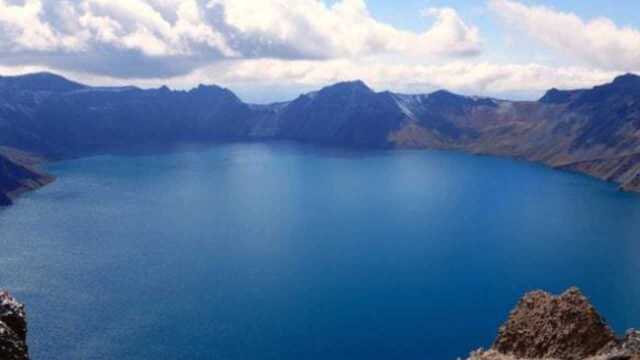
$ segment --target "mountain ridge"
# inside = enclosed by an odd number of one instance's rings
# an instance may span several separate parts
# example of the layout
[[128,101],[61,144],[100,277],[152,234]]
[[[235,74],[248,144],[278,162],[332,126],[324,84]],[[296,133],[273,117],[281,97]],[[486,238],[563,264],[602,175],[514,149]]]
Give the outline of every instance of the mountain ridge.
[[340,82],[300,96],[290,101],[261,105],[245,103],[231,90],[215,85],[201,85],[189,90],[172,90],[165,86],[153,89],[131,87],[94,87],[81,84],[51,73],[39,73],[0,78],[0,145],[35,153],[54,160],[106,152],[135,145],[190,142],[288,140],[334,146],[387,149],[441,149],[508,157],[542,163],[550,167],[579,172],[617,183],[625,190],[640,191],[640,160],[635,154],[640,153],[640,77],[631,73],[617,77],[610,83],[588,89],[568,90],[551,89],[537,101],[515,101],[460,95],[444,90],[423,94],[408,95],[386,91],[376,92],[361,80]]

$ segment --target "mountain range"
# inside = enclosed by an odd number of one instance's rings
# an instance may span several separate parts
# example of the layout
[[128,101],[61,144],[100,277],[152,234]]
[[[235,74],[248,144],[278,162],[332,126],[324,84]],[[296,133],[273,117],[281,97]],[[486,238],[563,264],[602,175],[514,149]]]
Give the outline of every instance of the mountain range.
[[0,203],[8,203],[16,194],[50,182],[51,178],[37,170],[38,156],[53,161],[119,150],[142,145],[166,145],[193,142],[283,140],[334,146],[385,149],[442,149],[509,157],[541,163],[556,168],[579,172],[617,183],[626,191],[640,191],[640,77],[632,74],[623,75],[604,85],[582,90],[549,90],[539,101],[511,101],[491,98],[462,96],[446,91],[420,95],[409,95],[390,92],[375,92],[361,81],[343,82],[300,96],[292,101],[263,105],[245,103],[229,90],[221,87],[201,85],[188,91],[176,91],[168,88],[144,89],[133,87],[91,87],[48,72],[0,78]]

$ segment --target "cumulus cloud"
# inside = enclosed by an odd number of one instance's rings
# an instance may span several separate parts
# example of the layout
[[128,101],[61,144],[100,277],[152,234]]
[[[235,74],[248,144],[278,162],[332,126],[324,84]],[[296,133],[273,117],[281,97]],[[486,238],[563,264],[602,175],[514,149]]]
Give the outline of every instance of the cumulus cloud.
[[248,55],[295,58],[323,58],[352,57],[384,53],[457,56],[472,55],[480,52],[481,44],[478,29],[465,23],[453,8],[432,8],[425,11],[424,16],[436,18],[434,25],[422,34],[399,30],[389,25],[377,21],[370,15],[364,0],[342,0],[329,7],[324,2],[305,0],[263,0],[259,2],[252,0],[211,0],[207,5],[212,8],[220,8],[226,23],[239,38],[247,41],[239,47],[249,46],[243,52]]
[[120,77],[167,77],[183,75],[214,62],[232,59],[325,59],[350,58],[394,54],[410,56],[458,57],[478,54],[482,48],[478,29],[465,23],[453,8],[435,8],[425,11],[425,16],[435,19],[433,26],[421,33],[400,30],[376,20],[370,15],[364,0],[341,0],[330,6],[320,0],[46,0],[26,0],[22,2],[0,0],[0,62],[6,65],[29,64]]
[[74,46],[72,37],[59,37],[49,24],[41,21],[40,16],[44,10],[41,2],[37,0],[26,0],[22,6],[9,4],[4,1],[0,1],[0,29],[4,30],[0,36],[2,50],[11,52],[23,50],[48,51],[53,50],[61,46]]
[[508,23],[525,31],[532,37],[543,44],[592,66],[622,71],[640,71],[640,30],[629,27],[622,27],[615,24],[612,20],[602,17],[587,21],[572,13],[562,12],[543,6],[530,6],[511,0],[489,0],[490,8]]

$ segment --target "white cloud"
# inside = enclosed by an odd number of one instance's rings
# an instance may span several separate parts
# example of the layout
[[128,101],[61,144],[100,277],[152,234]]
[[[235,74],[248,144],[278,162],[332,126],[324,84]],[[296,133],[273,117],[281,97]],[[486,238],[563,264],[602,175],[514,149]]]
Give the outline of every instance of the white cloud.
[[249,40],[246,45],[254,46],[251,51],[269,56],[278,55],[278,51],[287,51],[290,56],[301,58],[327,58],[364,56],[385,53],[398,53],[406,55],[423,55],[460,56],[476,54],[481,51],[481,43],[478,29],[465,23],[453,8],[434,8],[426,10],[424,15],[436,19],[435,24],[422,34],[398,30],[392,26],[377,21],[370,15],[364,0],[342,0],[329,7],[324,2],[311,0],[263,0],[259,2],[252,0],[210,0],[208,7],[213,8],[218,7],[223,10],[225,23],[238,32],[240,38],[262,39],[258,45]]
[[429,44],[434,51],[441,52],[451,52],[461,54],[472,54],[480,51],[480,42],[479,30],[475,27],[467,25],[453,8],[429,8],[424,11],[424,15],[430,17],[435,17],[437,20],[434,26],[422,36],[425,40],[425,43]]
[[0,61],[6,65],[28,64],[121,77],[157,77],[182,75],[208,64],[227,59],[321,59],[354,58],[384,55],[413,56],[445,58],[475,55],[481,51],[481,43],[478,29],[465,23],[453,8],[436,8],[427,10],[424,15],[435,18],[434,26],[421,33],[400,30],[371,17],[364,0],[341,0],[330,6],[321,0],[46,0],[25,0],[22,4],[7,0],[0,0]]
[[41,51],[50,51],[62,46],[73,45],[69,38],[64,36],[59,36],[47,23],[42,21],[41,17],[43,13],[42,3],[38,0],[26,0],[22,6],[9,4],[2,0],[0,0],[0,45],[0,50],[5,51],[36,50]]
[[640,71],[640,30],[629,27],[622,27],[615,24],[612,20],[602,17],[586,21],[572,13],[562,12],[543,6],[528,6],[512,0],[489,0],[490,8],[508,23],[527,32],[530,36],[544,44],[564,54],[588,64],[602,68],[623,71]]

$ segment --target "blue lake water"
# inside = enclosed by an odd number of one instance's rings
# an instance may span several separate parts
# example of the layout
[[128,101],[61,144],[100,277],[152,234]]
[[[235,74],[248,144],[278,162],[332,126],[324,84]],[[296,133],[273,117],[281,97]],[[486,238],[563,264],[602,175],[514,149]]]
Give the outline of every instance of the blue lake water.
[[101,156],[53,164],[48,169],[59,177],[56,183],[20,199],[15,206],[0,211],[0,287],[8,288],[28,306],[30,344],[34,359],[224,359],[233,360],[368,359],[437,360],[461,357],[478,347],[490,345],[500,324],[525,290],[541,288],[557,292],[575,284],[582,288],[618,332],[640,324],[640,196],[618,192],[615,186],[578,175],[509,160],[432,151],[362,152],[278,144],[230,144],[156,155]]

